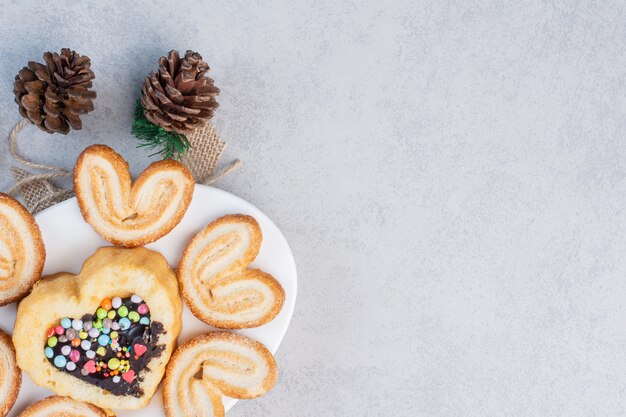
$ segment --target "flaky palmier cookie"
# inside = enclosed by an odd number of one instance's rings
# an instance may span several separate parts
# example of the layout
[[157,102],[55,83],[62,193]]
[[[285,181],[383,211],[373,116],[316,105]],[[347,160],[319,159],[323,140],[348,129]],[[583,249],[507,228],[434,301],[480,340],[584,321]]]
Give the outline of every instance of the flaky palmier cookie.
[[181,345],[175,352],[167,367],[163,387],[164,406],[167,417],[223,417],[224,409],[221,399],[220,393],[233,398],[248,399],[259,397],[272,389],[276,382],[278,373],[276,363],[273,356],[264,345],[254,340],[234,333],[220,332],[213,332],[197,337]]
[[85,219],[103,238],[116,245],[128,247],[142,246],[158,239],[170,232],[181,220],[191,202],[194,185],[193,176],[183,164],[172,160],[165,160],[152,163],[132,184],[127,162],[112,149],[104,145],[92,145],[85,149],[78,158],[74,170],[74,187],[80,209]]
[[0,306],[19,300],[29,291],[32,286],[41,276],[46,254],[40,230],[31,214],[15,199],[0,192]]
[[262,240],[261,228],[253,217],[238,214],[223,216],[210,223],[189,242],[184,251],[178,269],[178,278],[183,297],[193,314],[206,323],[221,328],[232,329],[256,327],[268,322],[276,317],[284,305],[285,294],[283,288],[273,276],[258,269],[246,269],[258,254]]
[[15,350],[10,336],[0,330],[0,417],[6,416],[13,406],[17,398],[21,385],[21,371],[17,365]]
[[103,417],[107,417],[107,413],[102,409],[90,404],[74,400],[68,397],[58,396],[51,396],[38,401],[34,403],[24,410],[18,417]]

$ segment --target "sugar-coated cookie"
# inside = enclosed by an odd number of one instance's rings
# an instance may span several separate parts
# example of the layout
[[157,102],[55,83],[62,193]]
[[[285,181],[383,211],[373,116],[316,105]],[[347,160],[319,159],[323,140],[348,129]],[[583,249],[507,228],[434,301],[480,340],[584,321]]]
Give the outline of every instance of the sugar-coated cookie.
[[187,304],[195,316],[206,323],[216,327],[230,329],[257,327],[274,319],[282,309],[285,298],[284,290],[278,281],[271,275],[258,269],[248,269],[248,265],[255,259],[259,252],[262,240],[261,228],[252,216],[238,214],[223,216],[210,223],[189,242],[185,249],[178,267],[178,275],[181,291]]
[[167,417],[221,417],[225,414],[219,393],[239,400],[259,397],[272,389],[277,380],[278,371],[274,358],[264,345],[247,337],[233,333],[221,332],[211,332],[186,342],[177,349],[167,367],[163,388],[164,407]]
[[15,350],[10,336],[0,330],[0,417],[6,416],[13,406],[17,398],[21,385],[21,371],[18,366],[16,360]]
[[33,217],[26,208],[13,198],[5,194],[0,193],[0,306],[5,305],[18,300],[28,293],[33,284],[41,277],[46,254],[40,231]]
[[58,396],[51,396],[38,401],[32,404],[21,413],[18,417],[101,417],[107,417],[107,413],[103,410],[91,404],[80,402],[68,397]]
[[118,246],[133,247],[145,245],[158,239],[170,232],[182,219],[191,201],[194,187],[194,180],[192,175],[184,165],[174,160],[166,160],[155,162],[142,172],[133,184],[131,178],[127,162],[110,147],[103,145],[92,145],[85,149],[77,159],[74,169],[74,187],[81,212],[86,221],[106,240]]

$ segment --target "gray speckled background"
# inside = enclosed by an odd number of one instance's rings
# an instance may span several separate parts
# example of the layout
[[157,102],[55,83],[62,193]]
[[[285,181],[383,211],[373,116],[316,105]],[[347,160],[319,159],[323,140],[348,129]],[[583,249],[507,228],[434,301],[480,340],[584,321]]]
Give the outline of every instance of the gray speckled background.
[[[6,133],[19,118],[12,91],[12,78],[26,61],[40,58],[43,51],[68,45],[92,57],[98,95],[95,112],[84,118],[85,129],[63,137],[27,129],[26,155],[68,167],[83,147],[95,142],[109,143],[129,159],[135,175],[150,162],[128,131],[141,80],[169,48],[196,49],[208,60],[221,93],[215,122],[228,146],[224,162],[239,156],[246,165],[218,185],[252,202],[271,216],[291,243],[299,268],[300,292],[292,325],[276,357],[282,369],[279,385],[263,399],[239,403],[228,416],[613,416],[626,414],[626,344],[624,295],[626,290],[626,147],[623,140],[626,129],[626,15],[623,2],[475,2],[418,2],[276,1],[264,5],[247,2],[136,1],[0,2],[0,125]],[[0,143],[1,189],[10,185],[5,142]]]

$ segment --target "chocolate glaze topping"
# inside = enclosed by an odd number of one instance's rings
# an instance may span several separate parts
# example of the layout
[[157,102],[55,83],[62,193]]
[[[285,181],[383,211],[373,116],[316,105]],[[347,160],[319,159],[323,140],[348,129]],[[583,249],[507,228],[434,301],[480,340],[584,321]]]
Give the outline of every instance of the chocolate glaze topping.
[[[48,349],[46,356],[54,367],[84,381],[104,389],[117,396],[124,396],[128,395],[138,397],[144,393],[139,384],[143,381],[139,373],[144,369],[149,370],[148,365],[152,359],[160,356],[166,346],[158,343],[161,334],[167,334],[161,323],[152,321],[148,310],[135,321],[129,320],[131,324],[127,329],[120,328],[117,330],[100,328],[98,337],[88,336],[82,340],[78,335],[80,331],[74,329],[77,338],[81,341],[86,340],[91,344],[90,349],[85,349],[75,341],[73,346],[71,340],[64,341],[63,337],[71,328],[65,329],[63,334],[56,333],[52,336],[58,340],[55,346],[50,347],[50,329],[44,351]],[[140,303],[134,302],[130,298],[122,298],[122,303],[118,309],[112,308],[108,311],[117,311],[124,305],[128,312],[137,311]],[[117,372],[112,371],[107,365],[112,358],[129,362],[126,366],[117,368]],[[117,332],[117,342],[113,344],[109,336],[109,343],[102,345],[99,341],[99,336],[103,335],[108,330],[107,336],[111,335],[113,331]],[[83,323],[99,321],[96,315],[85,314],[81,319]],[[76,361],[72,361],[72,356],[68,355],[68,346],[73,351],[78,351],[80,355]],[[99,350],[92,359],[87,356],[88,351],[96,352]],[[118,313],[111,321],[118,322],[121,318]],[[77,358],[78,354],[73,353],[73,358]],[[74,362],[75,367],[69,363]],[[65,363],[62,367],[58,365]]]

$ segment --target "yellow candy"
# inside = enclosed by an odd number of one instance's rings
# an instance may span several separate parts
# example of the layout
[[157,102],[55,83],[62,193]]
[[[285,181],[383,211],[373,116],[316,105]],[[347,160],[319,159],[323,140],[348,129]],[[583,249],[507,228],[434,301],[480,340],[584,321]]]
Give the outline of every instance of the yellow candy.
[[109,319],[114,319],[116,315],[116,311],[114,310],[110,310],[107,315]]
[[97,354],[101,356],[104,356],[106,352],[105,348],[103,347],[99,347],[96,351]]
[[79,338],[82,339],[86,339],[88,335],[88,333],[84,331],[80,331],[79,334]]
[[118,336],[118,332],[116,331],[114,331],[110,333],[110,338],[112,339],[116,339]]
[[108,367],[113,370],[114,370],[120,367],[120,363],[119,359],[115,358],[111,358],[108,362]]

